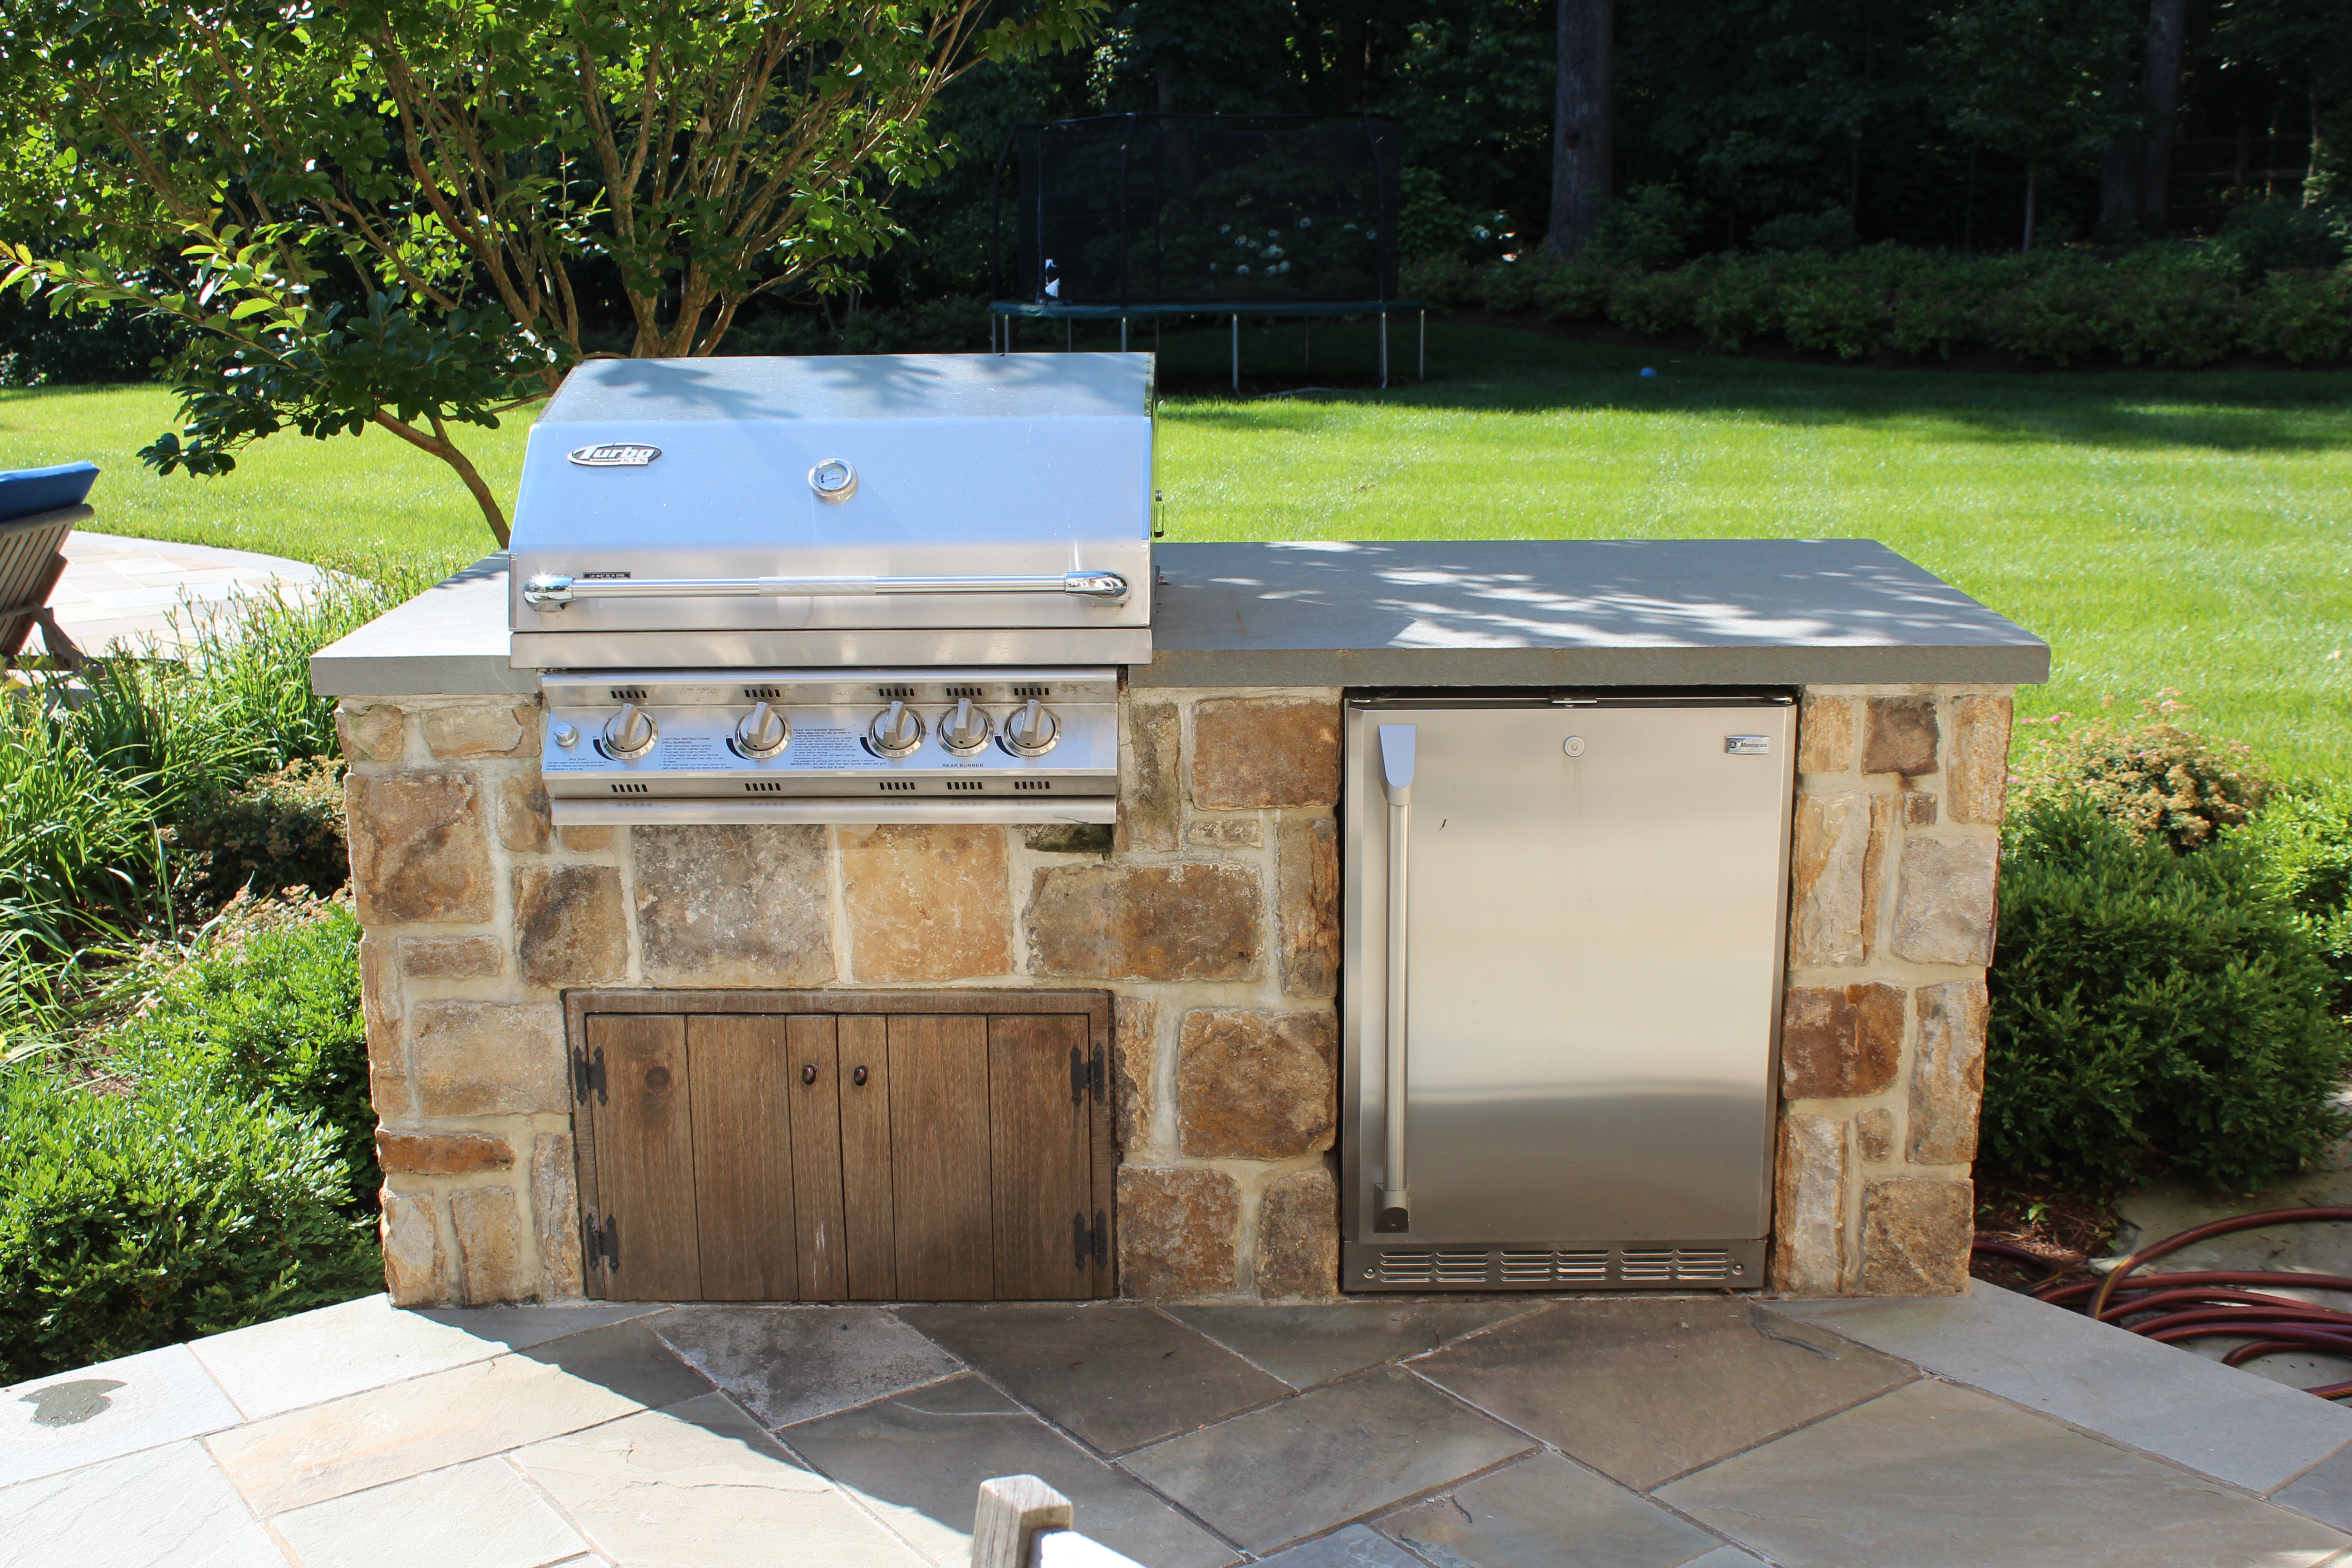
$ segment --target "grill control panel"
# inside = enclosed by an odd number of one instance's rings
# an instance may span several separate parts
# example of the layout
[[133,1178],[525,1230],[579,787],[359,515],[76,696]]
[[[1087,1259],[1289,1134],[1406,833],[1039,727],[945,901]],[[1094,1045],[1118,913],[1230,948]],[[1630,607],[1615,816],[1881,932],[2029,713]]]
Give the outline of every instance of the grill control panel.
[[547,715],[541,765],[545,787],[551,799],[740,800],[747,797],[1008,799],[1116,796],[1118,780],[1118,679],[1113,668],[551,671],[541,680]]

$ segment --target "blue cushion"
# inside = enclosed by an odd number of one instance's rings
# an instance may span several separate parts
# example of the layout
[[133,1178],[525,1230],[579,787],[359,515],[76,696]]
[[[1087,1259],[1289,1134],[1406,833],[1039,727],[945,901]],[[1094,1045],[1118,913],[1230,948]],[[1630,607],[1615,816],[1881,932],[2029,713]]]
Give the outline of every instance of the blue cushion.
[[100,470],[88,460],[46,468],[0,471],[0,521],[81,504]]

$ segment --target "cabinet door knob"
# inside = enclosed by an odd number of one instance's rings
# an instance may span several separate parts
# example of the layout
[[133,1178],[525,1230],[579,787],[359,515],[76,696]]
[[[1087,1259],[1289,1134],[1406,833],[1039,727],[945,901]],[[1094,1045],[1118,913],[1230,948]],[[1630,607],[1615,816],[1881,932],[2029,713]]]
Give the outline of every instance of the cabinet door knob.
[[868,1069],[862,1065],[855,1068],[853,1074],[853,1081],[856,1086],[862,1087],[867,1082]]
[[818,1074],[818,1069],[814,1063],[803,1065],[801,1075],[803,1085],[813,1085],[816,1080]]

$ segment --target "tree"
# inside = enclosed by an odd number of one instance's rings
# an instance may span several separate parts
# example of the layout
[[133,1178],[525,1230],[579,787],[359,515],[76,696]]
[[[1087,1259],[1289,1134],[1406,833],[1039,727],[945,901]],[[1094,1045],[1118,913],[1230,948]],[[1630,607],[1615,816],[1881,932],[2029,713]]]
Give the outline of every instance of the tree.
[[2120,99],[2116,87],[2133,35],[2132,15],[2118,0],[1968,0],[1938,18],[1949,83],[1946,90],[1949,123],[1958,135],[2024,161],[2028,175],[2021,249],[2032,249],[2038,179],[2053,166],[2096,153],[2141,123],[2137,107]]
[[1591,240],[1612,195],[1614,158],[1614,0],[1559,0],[1557,32],[1558,75],[1556,87],[1550,217],[1544,247],[1556,256],[1578,253]]
[[[2171,162],[2184,61],[2187,0],[2151,0],[2144,58],[2139,79],[2141,122],[2111,142],[2101,162],[2098,232],[2110,239],[2136,229],[2159,234],[2167,228]],[[2109,94],[2119,100],[2128,89],[2126,76],[2110,82]]]
[[[985,0],[371,0],[296,8],[251,0],[32,0],[18,6],[0,53],[0,138],[47,140],[66,169],[66,217],[89,237],[80,251],[47,256],[11,242],[6,280],[74,309],[129,300],[186,323],[195,338],[171,366],[184,424],[141,454],[163,471],[226,472],[240,447],[289,426],[315,437],[381,427],[443,459],[466,481],[501,545],[505,517],[452,434],[545,397],[588,349],[600,309],[620,319],[627,354],[685,357],[712,353],[749,301],[781,290],[837,288],[897,234],[887,193],[938,174],[950,152],[923,128],[939,90],[977,64],[1073,46],[1102,9],[1101,0],[1033,0],[1003,16]],[[178,275],[161,286],[134,274],[160,258]]]

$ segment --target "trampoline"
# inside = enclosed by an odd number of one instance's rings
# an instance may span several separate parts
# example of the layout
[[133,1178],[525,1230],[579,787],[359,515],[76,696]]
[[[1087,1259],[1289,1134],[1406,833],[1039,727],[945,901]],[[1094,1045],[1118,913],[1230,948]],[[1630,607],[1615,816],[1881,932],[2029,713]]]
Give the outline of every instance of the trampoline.
[[[992,187],[991,334],[993,352],[1008,353],[1015,320],[1062,321],[1069,343],[1077,322],[1118,322],[1124,350],[1132,322],[1207,315],[1229,319],[1234,388],[1240,387],[1240,322],[1246,318],[1377,317],[1381,385],[1390,384],[1389,317],[1412,312],[1418,327],[1418,373],[1425,374],[1425,304],[1397,294],[1396,224],[1403,127],[1386,116],[1218,116],[1129,114],[1014,126],[1000,154]],[[1010,257],[1004,238],[1008,194],[1013,211]],[[1000,264],[1010,261],[1010,286],[999,288]]]

